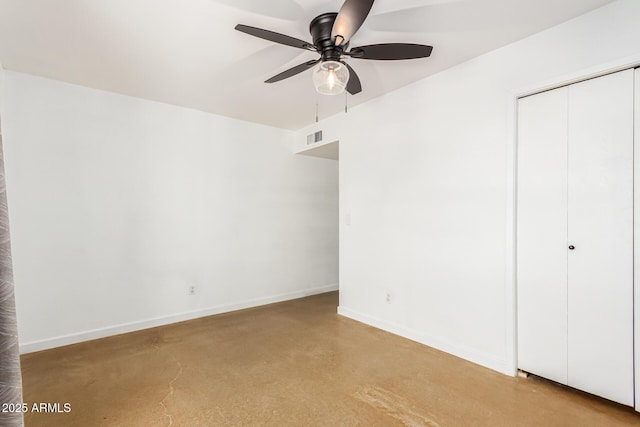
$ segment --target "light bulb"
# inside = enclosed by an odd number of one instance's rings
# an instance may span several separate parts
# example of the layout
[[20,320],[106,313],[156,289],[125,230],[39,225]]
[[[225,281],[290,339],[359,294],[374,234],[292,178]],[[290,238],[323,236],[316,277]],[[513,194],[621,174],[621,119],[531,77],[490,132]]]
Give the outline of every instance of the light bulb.
[[345,64],[337,61],[324,61],[317,65],[312,76],[315,88],[318,93],[326,95],[337,95],[342,93],[345,91],[349,78],[349,71]]
[[328,73],[327,82],[328,85],[330,89],[333,89],[335,85],[336,76],[335,75],[335,70],[332,68],[330,68]]

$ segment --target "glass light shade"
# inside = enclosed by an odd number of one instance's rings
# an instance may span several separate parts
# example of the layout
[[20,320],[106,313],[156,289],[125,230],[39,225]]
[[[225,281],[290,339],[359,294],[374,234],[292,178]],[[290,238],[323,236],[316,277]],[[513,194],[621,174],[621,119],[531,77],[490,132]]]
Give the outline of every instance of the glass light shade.
[[318,64],[313,71],[313,81],[317,92],[324,95],[337,95],[344,92],[349,80],[349,69],[343,64],[336,61],[325,61]]

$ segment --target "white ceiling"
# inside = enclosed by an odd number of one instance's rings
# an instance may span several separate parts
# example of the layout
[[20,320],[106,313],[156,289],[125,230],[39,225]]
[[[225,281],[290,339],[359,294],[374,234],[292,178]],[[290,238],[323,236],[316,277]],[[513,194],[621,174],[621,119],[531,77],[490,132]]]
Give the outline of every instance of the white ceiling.
[[[239,23],[269,29],[311,42],[307,24],[320,13],[339,10],[342,1],[306,0],[0,0],[0,61],[5,69],[20,71],[81,85],[182,106],[282,128],[297,129],[315,122],[316,98],[309,71],[279,83],[263,84],[264,80],[290,67],[317,57],[314,53],[272,43],[235,31],[234,26]],[[413,42],[435,46],[431,58],[396,62],[348,60],[361,77],[363,92],[347,100],[353,106],[599,7],[614,0],[377,0],[370,16],[351,42],[351,46],[385,42]],[[344,109],[345,98],[320,96],[319,117],[326,117]]]

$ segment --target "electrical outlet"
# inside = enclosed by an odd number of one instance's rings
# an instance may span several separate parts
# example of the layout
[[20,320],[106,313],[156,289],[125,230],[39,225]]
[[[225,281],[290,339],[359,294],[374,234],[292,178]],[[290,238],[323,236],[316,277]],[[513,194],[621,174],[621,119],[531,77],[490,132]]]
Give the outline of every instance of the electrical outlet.
[[189,295],[195,295],[196,291],[196,286],[194,285],[190,285],[189,288]]
[[390,292],[386,292],[385,295],[385,299],[387,304],[391,304],[392,300],[392,296]]

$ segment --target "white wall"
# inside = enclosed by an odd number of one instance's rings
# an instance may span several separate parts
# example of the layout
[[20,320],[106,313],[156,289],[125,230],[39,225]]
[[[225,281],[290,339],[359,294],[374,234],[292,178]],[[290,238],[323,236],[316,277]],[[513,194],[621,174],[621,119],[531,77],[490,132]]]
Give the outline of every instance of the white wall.
[[[2,63],[0,63],[0,121],[1,119],[3,114],[4,108],[4,77],[5,71],[2,65]],[[2,130],[0,125],[0,131]]]
[[[292,154],[293,132],[237,121],[192,110],[117,95],[9,71],[5,72],[5,145],[20,337],[23,351],[30,351],[164,323],[337,289],[337,162]],[[187,295],[190,285],[196,286],[196,295]]]
[[1,63],[0,64],[0,112],[1,114],[3,102],[2,104],[3,96],[3,89],[4,73],[4,69]]
[[515,101],[517,95],[623,65],[640,63],[640,1],[621,0],[554,28],[475,59],[350,110],[348,114],[335,116],[297,133],[300,139],[318,128],[337,135],[340,141],[340,313],[441,349],[505,373],[515,373],[514,193]]

